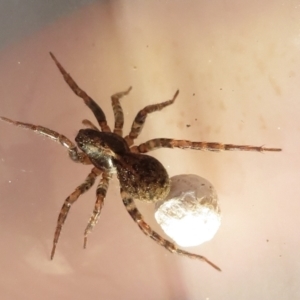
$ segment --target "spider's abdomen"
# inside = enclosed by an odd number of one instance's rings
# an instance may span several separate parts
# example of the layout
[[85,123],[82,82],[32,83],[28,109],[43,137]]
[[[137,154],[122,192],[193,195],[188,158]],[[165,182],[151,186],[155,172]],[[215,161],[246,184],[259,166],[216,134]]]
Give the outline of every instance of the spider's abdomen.
[[114,164],[117,168],[117,172],[121,187],[132,197],[142,201],[153,202],[164,199],[170,191],[170,182],[168,174],[166,170],[158,160],[150,156],[139,154],[129,153],[122,156],[120,159],[114,160]]

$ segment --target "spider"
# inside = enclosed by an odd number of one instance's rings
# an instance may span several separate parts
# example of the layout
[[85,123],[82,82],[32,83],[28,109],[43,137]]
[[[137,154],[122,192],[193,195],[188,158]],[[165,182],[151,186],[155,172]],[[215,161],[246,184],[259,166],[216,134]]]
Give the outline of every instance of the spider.
[[88,128],[80,129],[75,139],[77,146],[68,138],[48,128],[31,124],[15,121],[4,117],[0,117],[4,121],[23,128],[31,130],[59,143],[68,150],[68,154],[72,161],[93,166],[84,182],[75,189],[65,200],[58,217],[50,259],[53,259],[62,228],[72,205],[78,200],[79,196],[91,188],[97,177],[101,178],[96,190],[96,200],[93,212],[84,233],[84,249],[87,244],[87,238],[98,221],[103,206],[110,180],[115,172],[119,180],[121,197],[127,211],[145,235],[149,236],[157,243],[173,253],[204,261],[221,272],[221,269],[202,255],[194,254],[178,248],[174,243],[170,242],[151,229],[135,205],[134,199],[154,203],[165,198],[168,194],[170,189],[170,181],[167,171],[157,159],[145,154],[150,151],[161,148],[175,148],[214,151],[230,150],[249,151],[281,151],[281,149],[252,146],[188,141],[165,138],[156,138],[136,146],[134,142],[141,132],[148,114],[160,110],[174,103],[179,93],[178,89],[172,99],[164,102],[147,106],[140,110],[136,115],[129,134],[124,139],[122,130],[124,121],[123,111],[119,100],[130,93],[131,86],[125,91],[114,94],[111,98],[115,121],[113,133],[107,123],[106,117],[99,105],[80,88],[52,53],[50,52],[51,56],[67,84],[78,97],[82,98],[85,103],[92,111],[100,127],[100,131],[89,119],[81,122]]

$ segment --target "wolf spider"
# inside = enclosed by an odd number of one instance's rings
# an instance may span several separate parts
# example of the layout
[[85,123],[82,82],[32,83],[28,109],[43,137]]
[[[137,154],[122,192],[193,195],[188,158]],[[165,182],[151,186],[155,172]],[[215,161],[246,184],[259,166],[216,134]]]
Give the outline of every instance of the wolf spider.
[[86,105],[91,109],[99,124],[101,131],[89,120],[83,120],[82,123],[89,128],[79,130],[75,139],[77,146],[65,136],[45,127],[24,123],[1,117],[2,120],[17,126],[32,130],[59,143],[68,150],[69,157],[75,162],[94,166],[85,181],[75,189],[73,193],[67,197],[60,211],[54,236],[51,259],[53,259],[60,234],[64,223],[71,207],[83,193],[90,189],[98,176],[101,178],[96,190],[96,200],[92,215],[84,232],[84,249],[87,243],[87,238],[98,221],[112,174],[116,172],[120,183],[120,190],[123,203],[132,218],[143,232],[157,243],[173,253],[205,261],[220,272],[220,268],[201,255],[194,254],[180,249],[173,243],[166,240],[153,230],[145,221],[135,205],[134,199],[149,202],[155,202],[163,199],[168,195],[170,188],[170,181],[167,171],[158,160],[144,153],[161,148],[174,148],[216,151],[229,150],[252,151],[281,151],[281,149],[241,145],[199,142],[193,142],[185,140],[177,140],[165,138],[158,138],[150,140],[137,146],[132,145],[141,132],[147,116],[150,113],[161,110],[165,107],[173,104],[179,93],[178,89],[172,99],[164,102],[147,106],[138,112],[132,125],[130,133],[124,139],[122,131],[124,120],[123,110],[120,104],[120,99],[131,91],[131,86],[125,91],[114,94],[111,98],[115,121],[113,133],[108,125],[104,113],[94,100],[89,97],[75,82],[51,52],[51,56],[66,82],[76,95],[83,99]]

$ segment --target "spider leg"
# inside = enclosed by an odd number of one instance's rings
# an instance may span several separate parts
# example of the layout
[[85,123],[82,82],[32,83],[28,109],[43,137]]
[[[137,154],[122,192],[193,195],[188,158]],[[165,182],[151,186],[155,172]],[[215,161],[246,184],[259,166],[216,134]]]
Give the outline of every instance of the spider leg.
[[66,71],[53,54],[50,51],[50,55],[54,61],[59,70],[63,76],[65,81],[76,95],[84,100],[85,104],[91,109],[99,124],[103,132],[112,132],[107,124],[106,117],[103,111],[98,105],[91,97],[87,95],[87,93],[80,88],[73,79]]
[[239,145],[227,144],[204,142],[195,142],[184,140],[179,140],[163,138],[156,138],[158,139],[153,139],[141,144],[137,146],[130,147],[131,152],[136,153],[144,153],[161,148],[170,148],[191,149],[198,150],[219,152],[220,151],[249,151],[264,152],[268,151],[275,152],[281,151],[281,148],[267,148],[263,146]]
[[91,188],[95,181],[95,178],[101,174],[101,171],[94,167],[89,174],[85,180],[85,182],[80,185],[76,188],[72,194],[67,197],[60,211],[55,232],[53,241],[53,245],[50,258],[53,259],[58,241],[62,228],[63,225],[66,219],[70,209],[72,205],[79,197],[82,194]]
[[42,126],[25,123],[12,120],[4,117],[0,117],[0,119],[4,121],[19,127],[31,130],[38,134],[39,134],[59,143],[68,150],[69,154],[69,157],[75,162],[79,162],[83,164],[91,164],[91,162],[89,158],[85,153],[79,152],[75,144],[66,137],[52,130]]
[[146,120],[147,115],[150,113],[161,110],[165,107],[171,105],[175,100],[179,93],[179,90],[177,90],[172,99],[164,102],[147,106],[138,112],[132,125],[130,133],[125,138],[126,141],[129,146],[133,145],[133,141],[138,137],[141,132],[143,127]]
[[85,118],[82,122],[82,124],[89,128],[93,129],[97,131],[99,131],[99,129],[90,121],[86,119]]
[[123,202],[128,212],[132,218],[138,225],[140,229],[144,232],[144,234],[152,238],[155,242],[164,247],[170,252],[189,257],[190,258],[201,260],[206,262],[219,271],[221,271],[222,270],[203,256],[191,253],[188,252],[177,248],[176,245],[170,242],[162,237],[157,233],[151,229],[149,225],[144,221],[142,216],[140,212],[138,210],[132,198],[128,197],[128,196],[121,188],[121,194]]
[[102,177],[99,184],[98,184],[96,192],[96,196],[97,196],[93,212],[84,233],[84,248],[86,248],[88,235],[90,234],[97,223],[99,219],[104,203],[104,199],[105,199],[109,184],[110,179],[112,178],[112,174],[110,173],[104,172],[103,174],[102,172]]
[[133,87],[129,87],[126,91],[120,92],[115,94],[111,96],[112,106],[114,114],[115,120],[114,130],[113,132],[122,137],[123,135],[122,129],[123,129],[124,120],[124,116],[122,108],[119,100],[126,95],[128,95],[132,88]]

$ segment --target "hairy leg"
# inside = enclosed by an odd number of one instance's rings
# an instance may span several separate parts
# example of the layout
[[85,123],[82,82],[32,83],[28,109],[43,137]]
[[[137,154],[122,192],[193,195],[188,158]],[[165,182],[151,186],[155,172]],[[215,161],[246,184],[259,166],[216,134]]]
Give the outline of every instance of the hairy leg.
[[132,88],[133,87],[129,87],[126,91],[120,92],[115,94],[111,96],[112,106],[114,114],[115,120],[114,131],[112,131],[122,137],[123,135],[122,128],[123,130],[124,120],[124,116],[122,108],[119,100],[126,95],[128,95]]
[[73,143],[66,137],[52,130],[42,126],[25,123],[12,120],[4,117],[0,117],[0,119],[4,121],[19,127],[31,130],[38,134],[39,134],[59,143],[68,150],[69,154],[69,157],[75,162],[79,162],[85,164],[91,164],[90,160],[86,154],[81,152],[78,152],[78,150],[74,143]]
[[50,258],[53,259],[60,234],[64,223],[71,207],[74,202],[76,202],[80,195],[82,194],[91,188],[95,181],[95,178],[101,174],[101,171],[94,167],[89,174],[85,180],[85,182],[78,186],[73,193],[66,198],[60,212],[58,219],[53,241],[53,245]]
[[96,192],[96,200],[94,208],[93,213],[89,221],[84,233],[84,248],[86,248],[88,235],[90,234],[97,223],[99,219],[106,195],[108,188],[110,179],[112,178],[112,174],[108,173],[102,173],[102,177],[99,184],[98,184]]
[[279,148],[267,148],[263,146],[240,145],[226,144],[217,143],[201,142],[195,142],[184,140],[178,140],[163,138],[156,138],[158,139],[153,139],[139,145],[138,146],[134,146],[130,148],[131,152],[136,153],[144,153],[161,148],[172,148],[189,149],[218,152],[219,151],[254,151],[261,152],[270,151],[277,152],[282,150]]
[[144,234],[152,238],[155,242],[164,247],[170,252],[189,257],[190,258],[201,260],[206,262],[219,271],[221,271],[219,267],[218,267],[203,256],[191,253],[188,252],[177,248],[176,245],[168,241],[162,237],[157,233],[151,229],[149,225],[144,221],[142,216],[140,212],[138,210],[132,198],[128,197],[128,196],[121,188],[121,194],[123,202],[128,212],[132,218],[138,225],[140,229],[144,232]]
[[107,124],[106,117],[103,111],[94,100],[83,91],[66,71],[53,54],[50,51],[50,55],[63,76],[65,80],[65,81],[76,95],[83,99],[86,105],[91,109],[99,124],[102,131],[107,132],[112,132]]
[[133,145],[133,141],[138,137],[141,132],[145,122],[147,115],[150,113],[161,110],[165,107],[171,105],[175,100],[179,93],[179,90],[177,90],[172,99],[164,102],[147,106],[138,112],[132,125],[130,133],[125,138],[126,141],[129,146]]

